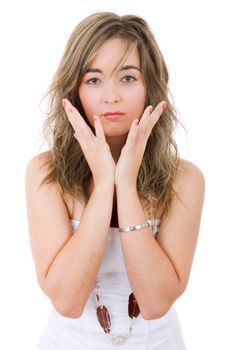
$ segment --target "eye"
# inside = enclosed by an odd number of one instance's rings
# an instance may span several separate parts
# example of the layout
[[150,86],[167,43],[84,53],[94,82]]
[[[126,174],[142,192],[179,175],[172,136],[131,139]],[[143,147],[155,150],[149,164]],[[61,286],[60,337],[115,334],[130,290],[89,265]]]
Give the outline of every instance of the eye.
[[123,80],[129,82],[136,81],[137,79],[135,77],[128,75],[124,77],[120,80]]
[[94,85],[96,85],[98,81],[101,81],[97,78],[93,77],[94,78],[91,78],[84,82],[87,84]]

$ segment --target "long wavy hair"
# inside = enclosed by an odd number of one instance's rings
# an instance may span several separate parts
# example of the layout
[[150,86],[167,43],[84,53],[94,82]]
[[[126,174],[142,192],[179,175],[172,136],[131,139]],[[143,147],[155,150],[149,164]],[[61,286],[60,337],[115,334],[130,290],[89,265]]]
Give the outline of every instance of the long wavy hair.
[[43,126],[43,133],[49,145],[52,155],[47,163],[49,171],[42,183],[49,183],[58,182],[64,193],[68,194],[74,199],[82,199],[86,204],[90,198],[89,186],[92,175],[90,169],[79,144],[73,135],[74,131],[61,104],[62,98],[67,98],[76,107],[90,127],[81,103],[78,92],[81,81],[90,63],[102,45],[109,39],[120,38],[126,42],[127,47],[124,55],[114,71],[122,64],[132,48],[136,47],[139,54],[141,70],[146,89],[145,107],[149,105],[155,106],[162,100],[167,101],[167,106],[163,114],[154,127],[149,137],[137,179],[137,189],[140,197],[146,200],[150,194],[155,195],[158,208],[162,209],[163,214],[168,214],[172,198],[175,193],[172,185],[178,168],[178,154],[177,145],[173,137],[175,128],[178,123],[176,110],[169,99],[171,95],[168,85],[169,75],[163,56],[149,27],[145,20],[135,15],[126,15],[122,16],[109,12],[98,12],[87,17],[76,26],[68,41],[62,58],[47,92],[45,96],[49,96],[49,101],[47,117]]

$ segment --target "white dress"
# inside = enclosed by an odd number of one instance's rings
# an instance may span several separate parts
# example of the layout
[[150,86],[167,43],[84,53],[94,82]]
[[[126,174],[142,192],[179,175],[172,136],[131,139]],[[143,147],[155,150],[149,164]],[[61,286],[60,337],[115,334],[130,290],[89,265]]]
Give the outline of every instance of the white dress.
[[[93,291],[91,292],[81,317],[75,319],[62,316],[51,306],[48,321],[40,337],[38,348],[40,350],[75,350],[79,349],[92,350],[107,350],[111,349],[138,350],[185,350],[186,348],[182,335],[178,318],[175,310],[173,306],[163,317],[149,321],[142,318],[140,314],[134,321],[132,333],[123,345],[112,345],[110,337],[127,333],[130,319],[128,315],[128,299],[129,295],[132,291],[128,278],[123,258],[120,240],[120,235],[117,228],[110,228],[104,256],[97,278],[100,278],[100,293],[101,303],[106,306],[110,314],[111,320],[111,335],[105,334],[98,321],[96,314],[96,305]],[[159,226],[159,219],[151,220],[153,235],[157,234]],[[75,220],[70,221],[74,231],[77,227],[79,222]]]

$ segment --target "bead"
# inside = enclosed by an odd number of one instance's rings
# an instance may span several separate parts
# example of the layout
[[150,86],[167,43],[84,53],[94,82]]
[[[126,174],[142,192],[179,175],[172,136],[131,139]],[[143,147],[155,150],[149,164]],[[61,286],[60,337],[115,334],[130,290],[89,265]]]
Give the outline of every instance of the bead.
[[132,292],[129,296],[128,307],[128,314],[130,318],[136,317],[135,318],[139,315],[140,311],[138,304],[133,293]]
[[111,321],[109,313],[107,309],[104,305],[102,305],[97,307],[96,311],[99,322],[105,333],[110,333],[111,327]]

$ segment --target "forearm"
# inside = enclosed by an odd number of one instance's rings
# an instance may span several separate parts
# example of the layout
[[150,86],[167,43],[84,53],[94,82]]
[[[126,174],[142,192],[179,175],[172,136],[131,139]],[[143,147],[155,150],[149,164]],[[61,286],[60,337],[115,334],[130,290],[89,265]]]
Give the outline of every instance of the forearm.
[[[138,303],[141,313],[146,318],[150,318],[150,315],[160,316],[169,306],[175,298],[179,290],[179,282],[177,275],[173,266],[167,255],[162,250],[152,234],[151,227],[127,233],[120,233],[122,249],[129,280]],[[146,223],[147,219],[138,196],[136,188],[126,188],[118,186],[117,191],[118,218],[120,227],[124,227],[142,223]]]
[[46,280],[46,287],[47,293],[54,305],[61,313],[71,317],[78,317],[82,312],[87,300],[99,269],[102,261],[110,224],[112,208],[114,185],[110,183],[99,187],[95,187],[84,212],[82,216],[81,221],[77,229],[61,250],[54,260],[48,272]]

